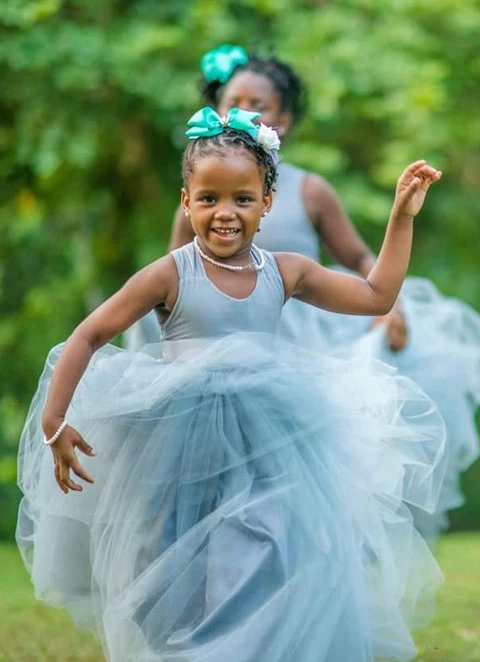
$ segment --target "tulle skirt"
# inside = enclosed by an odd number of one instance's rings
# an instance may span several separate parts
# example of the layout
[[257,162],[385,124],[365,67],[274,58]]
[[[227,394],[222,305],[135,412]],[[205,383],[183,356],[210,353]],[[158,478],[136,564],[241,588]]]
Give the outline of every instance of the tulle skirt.
[[480,315],[459,300],[442,296],[429,280],[411,277],[405,281],[401,297],[408,328],[408,343],[401,352],[393,352],[389,349],[383,325],[370,330],[371,318],[365,317],[339,315],[316,309],[297,300],[290,300],[283,309],[279,334],[301,345],[346,357],[376,358],[398,369],[400,374],[410,377],[435,401],[445,422],[447,431],[447,470],[436,511],[429,514],[413,509],[416,525],[423,535],[432,541],[440,531],[448,528],[447,512],[462,505],[464,500],[460,487],[460,476],[479,456],[480,446],[475,420],[475,414],[480,403]]
[[63,494],[54,481],[52,455],[42,442],[41,414],[59,347],[51,351],[23,431],[19,460],[19,482],[23,495],[16,538],[40,599],[68,609],[78,624],[96,631],[109,661],[188,662],[370,662],[374,659],[411,660],[415,651],[410,630],[428,620],[441,574],[425,542],[415,530],[407,503],[434,512],[445,467],[443,422],[432,402],[410,381],[379,361],[329,359],[266,336],[240,334],[215,340],[163,344],[163,357],[157,355],[160,345],[135,354],[108,346],[96,353],[75,394],[67,419],[98,452],[95,458],[81,456],[81,462],[96,479],[80,493]]

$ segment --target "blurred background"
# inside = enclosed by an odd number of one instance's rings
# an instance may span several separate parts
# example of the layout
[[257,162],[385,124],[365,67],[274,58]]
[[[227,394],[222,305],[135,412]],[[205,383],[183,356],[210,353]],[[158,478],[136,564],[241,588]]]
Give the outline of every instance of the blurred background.
[[[480,48],[480,3],[476,0],[361,0],[338,2],[315,0],[1,0],[0,15],[0,539],[12,538],[19,495],[15,483],[17,442],[48,348],[64,339],[87,312],[122,284],[134,271],[165,252],[173,213],[179,199],[181,153],[185,120],[200,106],[197,88],[199,57],[207,50],[227,41],[264,54],[272,52],[293,65],[311,88],[308,117],[283,148],[286,160],[324,175],[336,187],[350,215],[372,247],[378,249],[388,215],[395,179],[408,161],[425,157],[445,173],[417,223],[411,274],[430,277],[445,294],[458,296],[480,311]],[[480,528],[479,463],[463,479],[468,503],[452,515],[452,530]]]

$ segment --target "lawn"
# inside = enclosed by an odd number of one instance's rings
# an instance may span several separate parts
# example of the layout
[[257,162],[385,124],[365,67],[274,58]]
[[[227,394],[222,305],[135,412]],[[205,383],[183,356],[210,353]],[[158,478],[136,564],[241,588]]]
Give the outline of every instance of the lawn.
[[[104,662],[101,650],[89,634],[76,630],[65,613],[45,607],[34,600],[30,584],[14,546],[4,544],[0,549],[0,662]],[[439,596],[435,620],[430,627],[417,635],[419,650],[418,662],[480,662],[480,534],[456,534],[443,538],[438,549],[438,557],[446,577],[446,583]]]

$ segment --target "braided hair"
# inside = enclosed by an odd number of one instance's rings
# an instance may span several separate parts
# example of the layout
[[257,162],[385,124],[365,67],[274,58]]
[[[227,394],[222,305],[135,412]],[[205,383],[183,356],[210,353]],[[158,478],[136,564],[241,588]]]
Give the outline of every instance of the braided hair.
[[[308,98],[307,88],[298,74],[287,64],[273,56],[265,58],[255,55],[251,55],[247,63],[235,67],[229,80],[239,72],[248,71],[263,75],[269,79],[279,94],[282,112],[290,113],[294,124],[299,123],[305,114],[307,108]],[[222,83],[217,80],[208,83],[203,76],[200,81],[200,92],[206,104],[218,108],[223,91],[228,82]]]
[[274,190],[274,186],[277,176],[277,166],[275,153],[266,149],[247,133],[243,131],[226,127],[223,132],[212,137],[202,137],[189,141],[183,155],[182,164],[182,175],[184,184],[187,188],[189,180],[194,170],[195,164],[200,159],[210,155],[224,156],[232,150],[238,151],[245,150],[252,156],[264,178],[264,194],[268,195]]

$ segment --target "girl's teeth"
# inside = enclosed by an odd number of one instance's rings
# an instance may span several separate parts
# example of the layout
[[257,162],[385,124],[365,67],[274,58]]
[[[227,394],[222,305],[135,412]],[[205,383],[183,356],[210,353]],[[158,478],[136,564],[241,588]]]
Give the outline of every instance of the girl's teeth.
[[217,233],[222,235],[231,236],[235,235],[237,232],[237,230],[235,229],[230,229],[226,230],[217,228],[217,229],[213,230]]

